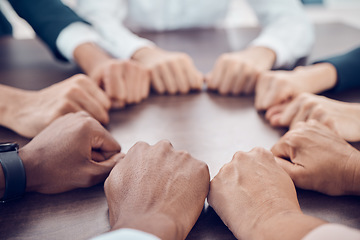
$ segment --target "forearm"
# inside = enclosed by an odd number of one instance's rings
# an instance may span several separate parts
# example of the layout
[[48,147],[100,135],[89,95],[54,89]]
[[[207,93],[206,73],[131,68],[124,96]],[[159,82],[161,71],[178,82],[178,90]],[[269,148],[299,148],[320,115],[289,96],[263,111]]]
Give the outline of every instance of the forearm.
[[277,68],[284,67],[289,68],[293,66],[299,58],[307,56],[310,52],[315,38],[314,29],[299,1],[295,0],[279,0],[275,1],[257,0],[248,1],[253,8],[258,18],[263,29],[259,37],[256,38],[251,45],[268,47],[269,48],[276,52],[276,61],[274,67]]
[[99,65],[103,63],[104,61],[112,59],[107,53],[94,43],[84,43],[75,48],[74,53],[74,59],[87,75],[91,75],[92,71],[93,70]]
[[11,125],[10,123],[14,121],[13,113],[16,112],[17,107],[18,107],[16,103],[20,100],[19,99],[23,98],[26,91],[24,90],[19,89],[3,85],[0,85],[0,125],[7,127],[10,127]]
[[347,161],[347,164],[345,164],[345,169],[343,175],[344,180],[343,181],[344,195],[360,195],[360,152],[356,149],[351,146],[348,146],[353,149],[348,159],[338,159],[343,161]]
[[310,232],[321,225],[327,223],[320,219],[306,215],[300,212],[285,212],[268,219],[268,221],[262,224],[259,224],[257,229],[253,232],[254,234],[248,239],[275,239],[288,239],[299,240],[306,236]]
[[77,22],[86,22],[81,18],[68,7],[63,4],[60,0],[54,0],[50,1],[46,0],[35,0],[31,1],[25,0],[9,0],[14,9],[20,17],[24,18],[32,27],[37,34],[49,47],[54,53],[58,58],[63,58],[58,49],[56,45],[56,41],[61,31],[71,24]]
[[333,87],[335,91],[341,91],[354,88],[360,88],[360,79],[360,47],[342,55],[333,57],[315,63],[329,63],[335,67],[337,73],[336,78],[336,82]]
[[321,63],[317,64],[304,67],[297,68],[294,73],[300,73],[301,79],[298,80],[302,82],[301,86],[303,87],[302,91],[306,92],[315,93],[319,93],[331,89],[336,85],[337,77],[337,73],[335,68],[332,64],[328,63]]
[[257,67],[262,70],[270,70],[273,66],[276,60],[276,53],[271,49],[266,47],[258,46],[250,46],[244,51],[249,51],[251,54],[257,58]]
[[168,217],[164,215],[158,214],[154,214],[148,215],[144,214],[144,215],[136,217],[137,216],[132,216],[128,218],[124,218],[123,220],[118,220],[114,225],[111,230],[112,231],[119,229],[127,228],[134,229],[149,233],[158,237],[163,240],[172,239],[182,239],[186,236],[178,236],[179,232],[176,228],[176,224]]

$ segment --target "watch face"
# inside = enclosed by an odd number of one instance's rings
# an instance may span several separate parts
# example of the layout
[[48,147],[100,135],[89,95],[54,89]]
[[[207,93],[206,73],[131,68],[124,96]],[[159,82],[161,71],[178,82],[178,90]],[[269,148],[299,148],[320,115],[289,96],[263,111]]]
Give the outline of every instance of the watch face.
[[0,152],[4,152],[15,151],[18,149],[19,145],[16,143],[0,143]]

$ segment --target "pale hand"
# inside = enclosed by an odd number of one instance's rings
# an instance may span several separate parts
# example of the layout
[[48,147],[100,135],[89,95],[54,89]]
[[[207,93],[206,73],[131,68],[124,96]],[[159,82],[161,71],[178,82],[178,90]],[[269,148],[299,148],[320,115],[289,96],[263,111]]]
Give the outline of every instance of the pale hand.
[[269,109],[265,116],[269,120],[271,125],[276,126],[290,126],[291,129],[297,122],[313,120],[316,120],[327,126],[339,134],[343,138],[348,141],[354,141],[352,142],[360,141],[360,103],[348,103],[334,100],[321,96],[305,93],[303,93],[289,103],[275,106]]
[[259,77],[256,87],[255,107],[259,110],[266,110],[273,106],[292,100],[301,93],[305,92],[312,93],[319,93],[332,88],[335,86],[337,76],[336,69],[330,63],[321,63],[304,67],[298,67],[293,71],[269,71],[262,73]]
[[85,111],[99,121],[104,124],[108,123],[109,119],[108,110],[110,107],[110,101],[103,91],[92,81],[84,75],[79,74],[61,82],[39,91],[29,91],[19,90],[19,96],[15,97],[12,103],[12,108],[10,112],[3,117],[3,125],[14,130],[21,135],[31,138],[35,136],[52,122],[56,119],[68,113],[74,112]]
[[150,83],[150,77],[148,71],[139,64],[134,61],[125,61],[114,59],[109,59],[94,68],[89,75],[102,88],[111,100],[112,108],[121,108],[129,104],[135,104],[139,103],[149,95]]
[[162,141],[153,146],[141,142],[136,144],[129,150],[124,159],[120,160],[110,174],[105,183],[105,191],[109,207],[109,212],[110,224],[113,230],[121,228],[132,228],[151,233],[163,239],[185,239],[199,216],[203,208],[205,199],[208,193],[210,177],[207,165],[203,162],[196,160],[187,153],[182,151],[175,151],[170,143],[165,141]]
[[172,52],[166,51],[159,48],[152,48],[144,47],[135,52],[132,59],[138,62],[148,69],[150,73],[151,83],[152,87],[157,93],[162,94],[166,93],[173,94],[179,93],[184,94],[188,93],[191,90],[201,90],[203,83],[203,75],[195,67],[191,58],[186,53]]
[[249,153],[241,152],[237,152],[230,163],[224,165],[211,182],[210,191],[208,198],[209,203],[224,222],[238,239],[300,239],[306,235],[309,231],[323,223],[323,221],[304,215],[300,209],[294,185],[287,173],[277,165],[271,152],[261,148],[255,148]]
[[254,92],[255,87],[259,74],[264,71],[271,69],[274,63],[276,55],[272,50],[262,47],[251,47],[243,51],[231,53],[227,53],[220,56],[215,65],[213,70],[209,73],[206,79],[207,85],[209,90],[215,90],[224,95],[231,94],[235,95],[244,94],[250,94]]
[[278,143],[273,146],[272,150],[273,154],[277,157],[277,161],[290,176],[293,180],[296,186],[304,189],[315,190],[330,195],[359,194],[358,182],[360,179],[360,153],[348,143],[325,126],[314,120],[307,123],[299,122],[294,128],[283,136]]
[[71,113],[56,120],[35,137],[31,142],[19,150],[19,155],[23,162],[25,167],[27,182],[26,191],[33,191],[48,194],[53,194],[68,191],[77,188],[89,187],[104,181],[120,156],[120,146],[107,130],[103,128],[99,122],[92,118],[85,112]]

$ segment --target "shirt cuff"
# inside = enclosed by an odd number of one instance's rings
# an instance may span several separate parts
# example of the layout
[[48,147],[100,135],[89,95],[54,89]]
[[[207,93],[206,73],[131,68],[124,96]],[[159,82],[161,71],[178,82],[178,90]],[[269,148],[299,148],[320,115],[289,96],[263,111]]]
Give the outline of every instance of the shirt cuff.
[[284,48],[283,43],[276,39],[268,35],[266,36],[261,36],[254,40],[250,45],[253,46],[265,47],[270,49],[274,51],[276,55],[276,60],[274,64],[273,68],[279,68],[283,67],[288,68],[292,67],[293,64],[294,66],[294,62],[290,62],[290,60],[288,60],[292,57],[288,54],[288,51]]
[[302,240],[321,240],[319,239],[334,240],[344,239],[349,240],[359,240],[360,238],[360,231],[355,229],[350,228],[339,224],[325,224],[316,228],[306,235]]
[[141,48],[146,47],[151,47],[156,45],[154,43],[146,39],[140,37],[136,35],[118,23],[108,21],[105,27],[94,26],[100,32],[101,36],[105,39],[107,44],[103,44],[102,47],[115,58],[124,59],[131,59],[134,53]]
[[106,233],[92,239],[93,240],[113,240],[117,239],[128,240],[140,240],[138,239],[147,240],[161,240],[161,239],[151,234],[140,231],[133,229],[120,229],[110,232]]
[[61,31],[56,41],[57,48],[64,57],[70,61],[73,61],[74,56],[73,54],[75,49],[80,45],[84,43],[91,42],[100,45],[101,39],[100,35],[92,28],[92,26],[82,22],[77,22],[71,24]]

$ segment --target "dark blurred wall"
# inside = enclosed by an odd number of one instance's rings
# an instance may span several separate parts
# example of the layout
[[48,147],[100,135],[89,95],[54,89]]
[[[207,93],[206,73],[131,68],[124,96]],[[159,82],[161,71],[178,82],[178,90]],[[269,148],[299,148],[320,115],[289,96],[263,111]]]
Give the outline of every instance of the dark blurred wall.
[[323,4],[323,0],[300,0],[305,4]]

